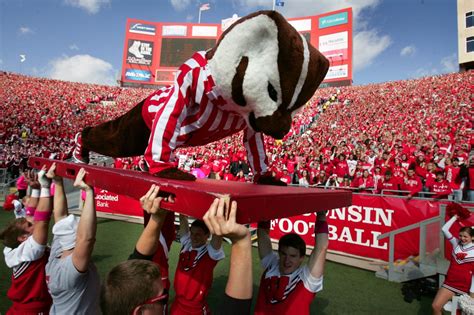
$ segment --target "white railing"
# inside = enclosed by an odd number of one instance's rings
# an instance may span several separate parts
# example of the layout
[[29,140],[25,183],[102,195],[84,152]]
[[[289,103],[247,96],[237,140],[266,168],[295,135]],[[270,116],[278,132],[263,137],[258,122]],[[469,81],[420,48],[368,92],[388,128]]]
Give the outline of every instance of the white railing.
[[[449,262],[445,257],[445,239],[441,229],[445,222],[446,212],[446,204],[439,204],[439,215],[435,217],[428,219],[382,234],[377,237],[378,241],[389,237],[389,257],[388,280],[399,282],[411,280],[436,274],[440,274],[440,278],[444,278],[444,276],[447,272]],[[394,263],[395,263],[395,242],[396,236],[402,233],[419,229],[420,232],[419,253],[419,264],[420,266],[418,274],[404,274],[396,270]],[[438,240],[438,247],[436,256],[432,256],[434,251],[431,251],[431,255],[427,255],[427,235],[432,235],[426,231],[428,226],[435,223],[439,224],[437,236]],[[474,207],[468,207],[469,211],[474,212]]]

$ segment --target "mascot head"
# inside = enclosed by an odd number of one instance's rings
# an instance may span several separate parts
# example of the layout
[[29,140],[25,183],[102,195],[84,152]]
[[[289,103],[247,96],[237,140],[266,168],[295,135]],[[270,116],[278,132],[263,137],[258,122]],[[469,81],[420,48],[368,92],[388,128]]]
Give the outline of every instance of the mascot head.
[[328,60],[301,35],[294,28],[283,16],[274,11],[259,11],[240,19],[224,32],[214,48],[207,52],[208,63],[217,86],[221,94],[230,104],[233,110],[241,114],[246,120],[248,125],[256,131],[263,133],[277,139],[283,138],[291,128],[292,117],[313,95],[327,73],[329,66]]

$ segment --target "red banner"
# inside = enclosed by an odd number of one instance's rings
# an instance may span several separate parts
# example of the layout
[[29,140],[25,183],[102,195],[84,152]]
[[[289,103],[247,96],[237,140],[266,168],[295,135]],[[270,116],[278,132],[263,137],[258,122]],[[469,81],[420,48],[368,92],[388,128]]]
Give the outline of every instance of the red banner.
[[[424,200],[409,200],[398,198],[361,195],[353,194],[353,205],[349,207],[330,210],[328,214],[330,249],[359,256],[388,261],[388,238],[378,241],[377,237],[382,234],[413,224],[438,215],[439,211],[439,202],[432,202]],[[314,246],[314,231],[315,213],[310,213],[305,215],[273,220],[272,224],[271,238],[278,239],[286,233],[296,233],[303,237],[307,245]],[[411,231],[397,235],[395,239],[395,259],[419,255],[419,228]],[[438,240],[439,224],[433,230],[433,240]]]
[[[353,194],[353,205],[348,207],[329,210],[327,219],[329,224],[329,249],[363,257],[388,261],[388,238],[377,240],[379,235],[431,218],[439,214],[439,202],[423,200],[409,200],[398,198]],[[307,245],[314,246],[314,226],[316,218],[315,213],[309,213],[304,215],[272,220],[270,236],[276,240],[287,233],[297,233],[304,239]],[[103,189],[95,188],[97,211],[115,214],[125,215],[142,216],[143,214],[139,201],[122,195],[118,195]],[[419,254],[419,228],[411,231],[399,234],[395,238],[395,259],[402,259]],[[435,224],[428,230],[426,247],[428,252],[439,247],[439,238],[440,228],[439,224]],[[451,232],[455,235],[459,228],[456,223]],[[449,253],[450,245],[446,244]]]
[[96,210],[102,212],[114,214],[126,215],[137,216],[143,216],[143,211],[139,201],[123,195],[119,195],[100,188],[95,188],[95,194]]

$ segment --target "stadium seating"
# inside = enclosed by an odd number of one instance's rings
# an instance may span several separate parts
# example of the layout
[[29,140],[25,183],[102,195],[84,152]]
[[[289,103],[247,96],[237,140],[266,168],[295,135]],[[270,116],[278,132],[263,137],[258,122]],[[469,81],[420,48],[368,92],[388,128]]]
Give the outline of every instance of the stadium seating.
[[[408,168],[414,168],[426,186],[435,170],[444,170],[447,179],[455,189],[459,171],[452,167],[454,157],[459,159],[461,166],[466,165],[474,139],[472,134],[474,91],[472,71],[418,79],[360,86],[319,89],[304,109],[295,117],[292,129],[281,143],[265,136],[270,170],[278,177],[296,184],[303,175],[311,185],[350,187],[370,191],[358,184],[365,168],[376,187],[386,170],[390,168],[401,189]],[[124,113],[149,94],[150,90],[124,88],[67,82],[2,72],[0,76],[0,101],[4,109],[0,122],[0,168],[8,167],[11,172],[16,172],[25,165],[25,159],[32,155],[62,159],[70,159],[75,133],[86,126],[93,125],[112,119]],[[206,177],[251,181],[251,173],[246,165],[245,150],[242,145],[242,135],[240,134],[203,147],[179,149],[177,153],[179,166],[188,170],[195,168],[203,169]],[[116,167],[138,169],[141,160],[137,157],[116,160]],[[244,173],[237,176],[239,169]]]

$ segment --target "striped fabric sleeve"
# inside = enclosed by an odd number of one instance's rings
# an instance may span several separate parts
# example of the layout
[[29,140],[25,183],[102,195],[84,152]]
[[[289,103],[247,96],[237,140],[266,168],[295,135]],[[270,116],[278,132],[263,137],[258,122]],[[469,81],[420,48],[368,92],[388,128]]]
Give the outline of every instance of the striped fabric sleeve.
[[263,174],[267,172],[267,166],[268,164],[264,145],[264,141],[263,134],[255,131],[250,128],[246,128],[244,131],[244,145],[247,151],[247,154],[250,165],[254,173],[254,175],[259,174]]
[[42,257],[45,251],[46,246],[38,243],[34,240],[33,236],[29,236],[27,240],[22,243],[17,247],[13,249],[5,247],[4,252],[6,265],[10,268],[16,269],[17,267],[21,266],[22,263],[27,262],[35,261]]
[[197,52],[180,67],[177,72],[175,81],[164,103],[158,110],[153,121],[149,143],[145,153],[145,158],[150,168],[150,173],[155,173],[172,165],[168,163],[173,157],[172,153],[177,145],[177,139],[183,122],[187,116],[187,108],[193,101],[197,93],[203,94],[200,80],[200,73],[207,63],[205,56],[205,52]]
[[145,153],[145,158],[150,168],[150,173],[157,171],[153,168],[161,162],[169,162],[172,156],[172,152],[175,148],[177,144],[172,142],[177,132],[180,128],[182,122],[186,116],[186,106],[192,96],[190,89],[193,79],[193,73],[190,67],[185,64],[178,70],[180,72],[164,106],[156,113],[151,132],[149,143]]

